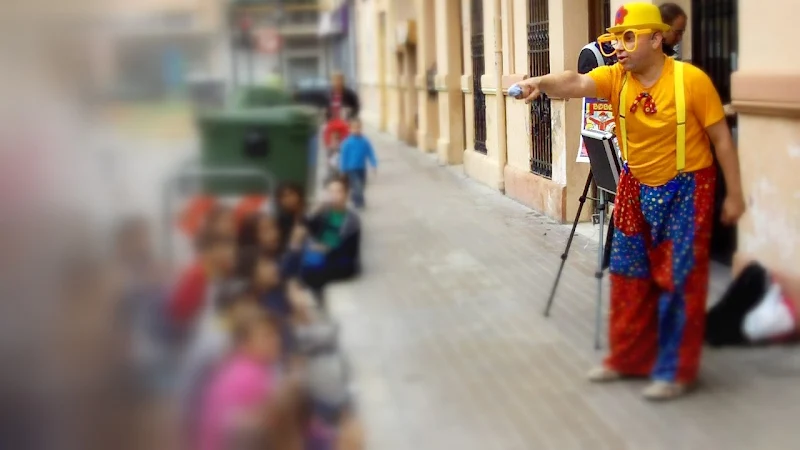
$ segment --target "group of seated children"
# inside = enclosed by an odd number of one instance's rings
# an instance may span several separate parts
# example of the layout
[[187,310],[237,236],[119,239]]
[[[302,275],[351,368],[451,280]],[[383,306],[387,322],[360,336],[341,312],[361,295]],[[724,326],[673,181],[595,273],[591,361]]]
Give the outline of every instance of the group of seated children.
[[169,315],[174,324],[184,331],[185,343],[178,373],[184,448],[191,450],[252,450],[361,449],[359,432],[349,391],[347,366],[337,344],[338,329],[325,312],[324,289],[329,282],[355,276],[359,271],[360,227],[358,217],[347,209],[348,180],[334,176],[326,184],[328,199],[313,214],[306,215],[303,190],[290,184],[278,189],[276,214],[255,214],[238,221],[232,210],[220,207],[210,213],[196,240],[197,261],[183,273],[169,302]]

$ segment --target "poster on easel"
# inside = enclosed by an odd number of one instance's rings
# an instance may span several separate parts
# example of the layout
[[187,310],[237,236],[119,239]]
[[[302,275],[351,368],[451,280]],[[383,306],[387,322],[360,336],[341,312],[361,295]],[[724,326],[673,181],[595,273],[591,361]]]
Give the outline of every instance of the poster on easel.
[[[584,98],[582,104],[582,131],[586,130],[607,131],[613,133],[615,132],[615,122],[611,104],[605,100],[593,98]],[[589,163],[588,153],[582,136],[581,137],[576,162]]]

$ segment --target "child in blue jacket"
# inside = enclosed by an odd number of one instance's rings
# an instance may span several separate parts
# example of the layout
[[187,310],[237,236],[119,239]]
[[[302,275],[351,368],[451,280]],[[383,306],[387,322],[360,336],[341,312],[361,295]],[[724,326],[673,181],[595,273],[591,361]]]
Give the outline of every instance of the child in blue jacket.
[[361,132],[361,122],[358,118],[351,120],[350,127],[350,134],[342,143],[340,149],[340,172],[347,177],[350,186],[351,198],[353,204],[356,208],[361,209],[365,206],[364,193],[366,183],[367,175],[366,171],[368,162],[375,169],[377,169],[377,162],[373,148],[370,142]]

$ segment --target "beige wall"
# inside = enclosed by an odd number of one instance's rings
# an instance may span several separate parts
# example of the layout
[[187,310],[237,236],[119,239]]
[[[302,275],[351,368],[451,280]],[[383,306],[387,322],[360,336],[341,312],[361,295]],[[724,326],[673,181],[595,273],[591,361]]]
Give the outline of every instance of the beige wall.
[[465,110],[461,87],[461,80],[464,64],[463,55],[461,51],[462,39],[462,0],[435,0],[435,11],[436,57],[437,65],[436,86],[438,93],[438,115],[439,135],[436,148],[438,161],[445,164],[460,164],[463,160],[463,152],[465,148],[465,125],[468,121]]
[[785,56],[797,53],[794,49],[794,20],[800,12],[800,4],[792,0],[775,0],[769,9],[758,2],[739,1],[740,53],[739,70],[734,76],[733,96],[734,104],[739,114],[739,150],[745,194],[748,202],[748,211],[739,226],[739,261],[755,258],[773,268],[777,267],[800,275],[800,184],[797,173],[800,166],[800,63],[794,58]]
[[416,52],[417,62],[417,73],[415,81],[418,113],[418,123],[416,141],[419,149],[432,152],[436,150],[439,133],[438,95],[434,96],[429,95],[426,76],[428,71],[433,68],[437,58],[435,23],[435,3],[431,0],[416,0],[418,40]]
[[[552,178],[548,179],[532,173],[530,167],[532,144],[530,107],[519,101],[509,100],[506,108],[508,145],[508,162],[504,172],[505,194],[558,220],[565,221],[573,217],[579,202],[579,197],[588,174],[588,165],[575,163],[580,127],[580,101],[551,100],[551,131],[553,162]],[[585,0],[549,0],[550,68],[552,72],[560,72],[567,69],[575,70],[579,49],[585,45],[588,32],[588,13]],[[514,71],[507,76],[503,83],[506,89],[529,71],[527,35],[528,0],[513,1],[513,25],[506,24],[504,32],[513,37],[513,58],[508,67]]]
[[[356,2],[356,11],[357,59],[358,85],[361,103],[361,117],[367,123],[380,129],[382,120],[382,80],[381,75],[385,73],[384,61],[386,44],[384,44],[385,34],[380,32],[379,17],[383,12],[375,0]],[[371,36],[371,39],[361,37]]]
[[[366,122],[408,142],[414,144],[418,139],[418,131],[414,124],[420,100],[415,75],[418,71],[419,62],[416,48],[412,46],[399,46],[398,37],[398,26],[409,21],[418,23],[417,10],[413,1],[367,0],[356,2],[356,28],[358,47],[358,85],[363,104],[362,115]],[[432,49],[430,54],[426,53],[424,58],[435,58]]]
[[[474,150],[474,123],[469,124],[469,133],[467,141],[467,147],[464,152],[464,168],[466,174],[495,189],[503,189],[503,178],[500,163],[501,158],[498,147],[498,134],[501,129],[505,129],[505,123],[498,123],[496,111],[496,92],[497,82],[495,78],[495,55],[494,0],[483,0],[483,21],[484,73],[480,81],[481,90],[485,96],[486,120],[486,154],[479,153]],[[471,92],[474,73],[472,66],[471,45],[472,27],[471,6],[469,0],[463,3],[465,32],[462,38],[465,52],[470,63],[466,68],[462,82],[462,87],[467,87]],[[472,111],[474,118],[474,92],[466,93],[464,100],[467,109]],[[502,40],[503,26],[498,32]]]

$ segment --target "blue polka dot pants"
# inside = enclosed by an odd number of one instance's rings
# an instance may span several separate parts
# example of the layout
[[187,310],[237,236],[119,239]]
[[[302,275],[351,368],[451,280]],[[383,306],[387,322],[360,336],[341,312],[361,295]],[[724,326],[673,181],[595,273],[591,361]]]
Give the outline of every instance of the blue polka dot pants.
[[713,166],[696,172],[680,174],[666,185],[655,187],[642,185],[628,172],[621,177],[615,202],[614,217],[615,232],[613,238],[610,269],[611,275],[610,354],[605,362],[607,366],[627,375],[642,376],[648,375],[657,380],[690,383],[697,377],[703,340],[708,283],[710,238],[713,224],[713,210],[716,170]]

